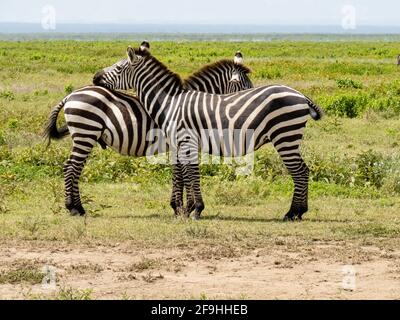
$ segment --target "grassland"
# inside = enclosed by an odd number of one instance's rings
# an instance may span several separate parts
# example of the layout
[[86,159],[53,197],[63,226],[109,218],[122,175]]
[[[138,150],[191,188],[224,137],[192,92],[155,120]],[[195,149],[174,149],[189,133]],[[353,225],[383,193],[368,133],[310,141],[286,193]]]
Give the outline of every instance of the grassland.
[[[41,138],[42,129],[51,108],[72,90],[90,83],[94,72],[123,58],[127,41],[101,42],[51,41],[4,42],[0,43],[0,236],[4,252],[24,252],[36,258],[43,258],[51,249],[86,252],[87,248],[114,248],[138,256],[156,254],[156,260],[179,257],[178,262],[167,260],[170,267],[186,270],[194,262],[210,264],[217,259],[243,260],[248,255],[274,256],[266,262],[273,268],[291,268],[313,256],[324,263],[361,264],[365,261],[385,262],[390,271],[386,280],[399,284],[395,275],[399,271],[400,201],[400,90],[399,69],[395,64],[395,58],[400,51],[400,44],[396,42],[224,42],[183,42],[152,42],[152,53],[184,77],[207,63],[232,56],[236,50],[242,50],[246,62],[253,70],[252,79],[256,85],[278,83],[289,85],[310,96],[326,110],[327,116],[322,122],[309,122],[302,150],[311,171],[310,194],[310,209],[302,223],[283,223],[281,219],[288,208],[293,185],[271,145],[257,151],[254,172],[248,177],[236,176],[234,167],[226,165],[204,165],[202,183],[206,206],[203,221],[196,222],[172,218],[169,201],[171,171],[168,166],[149,164],[143,159],[122,157],[109,150],[95,149],[84,171],[81,187],[88,214],[85,218],[69,217],[63,206],[63,188],[62,165],[69,153],[69,140],[53,143],[47,150]],[[35,275],[33,283],[37,280],[37,269],[14,267],[11,253],[0,267],[1,283],[8,282],[3,292],[6,297],[21,296],[21,292],[11,294],[19,275]],[[129,293],[136,297],[165,297],[151,291],[161,289],[152,282],[168,284],[168,280],[145,270],[133,270],[144,273],[139,277],[126,269],[121,277],[128,283],[140,281],[148,286],[147,294]],[[259,297],[253,291],[218,294],[205,288],[188,290],[182,296],[193,297]],[[68,280],[57,295],[75,296]],[[98,288],[98,297],[122,297],[122,289],[108,295]],[[79,290],[93,289],[96,297],[96,284],[75,283]],[[59,268],[64,269],[66,280],[71,269],[59,256]],[[276,297],[297,297],[275,291],[270,293]],[[156,264],[163,273],[174,272]],[[179,293],[169,293],[167,297],[182,297]],[[286,253],[292,251],[300,255],[294,258]],[[142,260],[126,263],[140,266]],[[326,297],[343,297],[330,292]],[[106,274],[95,267],[95,274]],[[381,252],[371,254],[371,247]],[[93,258],[90,263],[101,263]]]

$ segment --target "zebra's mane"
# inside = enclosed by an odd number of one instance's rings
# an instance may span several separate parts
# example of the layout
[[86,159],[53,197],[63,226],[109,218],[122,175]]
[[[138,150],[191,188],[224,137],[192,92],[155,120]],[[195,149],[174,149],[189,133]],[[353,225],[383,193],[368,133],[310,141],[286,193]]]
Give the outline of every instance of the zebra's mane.
[[135,54],[138,55],[142,56],[145,60],[145,61],[150,60],[154,62],[161,69],[172,78],[174,83],[173,84],[182,88],[183,88],[183,82],[181,77],[176,73],[169,69],[166,65],[161,62],[156,58],[152,56],[150,52],[146,50],[144,51],[139,49],[135,49]]
[[251,73],[251,69],[243,65],[236,64],[231,60],[227,59],[223,59],[216,62],[206,65],[203,67],[198,71],[194,73],[184,80],[185,82],[188,81],[201,77],[204,75],[208,74],[213,71],[226,67],[236,68],[237,71],[241,73],[247,74]]

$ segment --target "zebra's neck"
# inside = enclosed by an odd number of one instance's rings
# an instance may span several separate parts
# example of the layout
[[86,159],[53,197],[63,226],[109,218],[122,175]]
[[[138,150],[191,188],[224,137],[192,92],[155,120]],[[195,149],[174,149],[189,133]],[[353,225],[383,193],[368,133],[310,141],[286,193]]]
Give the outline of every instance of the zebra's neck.
[[[242,65],[238,65],[233,62],[233,60],[223,59],[218,61],[211,64],[205,66],[198,71],[186,78],[183,83],[185,88],[192,90],[210,93],[219,94],[226,94],[229,82],[231,78],[233,71],[237,71],[238,73],[246,75],[246,74],[250,73],[250,69],[247,67]],[[245,85],[252,87],[251,81]]]
[[136,70],[133,81],[139,98],[148,114],[157,124],[161,129],[168,120],[168,114],[172,114],[168,111],[171,107],[171,103],[170,103],[174,96],[181,93],[183,90],[182,82],[179,76],[171,71],[165,66],[154,58],[151,57],[143,62]]

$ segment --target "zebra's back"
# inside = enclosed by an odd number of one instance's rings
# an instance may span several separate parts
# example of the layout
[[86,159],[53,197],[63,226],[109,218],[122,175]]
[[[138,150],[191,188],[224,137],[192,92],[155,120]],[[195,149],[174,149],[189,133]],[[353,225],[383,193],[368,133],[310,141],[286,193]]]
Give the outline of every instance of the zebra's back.
[[267,142],[271,141],[277,146],[284,146],[295,142],[301,139],[305,124],[310,117],[310,108],[309,99],[294,89],[279,85],[259,87],[227,95],[216,95],[194,92],[185,92],[187,99],[182,99],[186,104],[182,106],[183,118],[182,130],[193,131],[191,135],[197,135],[201,144],[202,151],[221,156],[240,156],[258,149]]
[[[75,91],[69,95],[64,108],[65,112],[65,118],[72,137],[82,137],[90,135],[94,139],[99,140],[103,140],[106,145],[123,155],[140,156],[145,156],[152,144],[148,135],[156,126],[154,122],[146,113],[137,97],[96,86],[89,86]],[[154,153],[166,151],[156,149]]]

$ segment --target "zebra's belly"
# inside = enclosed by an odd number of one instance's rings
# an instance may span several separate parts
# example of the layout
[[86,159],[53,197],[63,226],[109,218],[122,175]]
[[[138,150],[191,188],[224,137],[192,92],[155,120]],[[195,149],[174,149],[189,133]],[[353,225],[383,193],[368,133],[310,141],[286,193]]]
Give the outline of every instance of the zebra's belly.
[[[226,157],[240,157],[253,152],[260,147],[254,140],[254,130],[244,131],[246,130],[213,130],[201,130],[196,132],[188,130],[179,134],[180,138],[184,139],[181,144],[179,142],[180,147],[185,148],[190,152],[190,150],[197,150],[203,154],[208,154],[213,156]],[[265,142],[269,141],[266,136]]]

